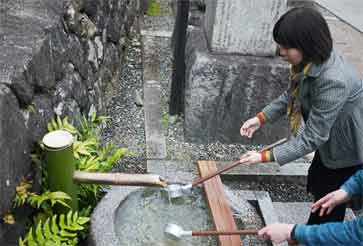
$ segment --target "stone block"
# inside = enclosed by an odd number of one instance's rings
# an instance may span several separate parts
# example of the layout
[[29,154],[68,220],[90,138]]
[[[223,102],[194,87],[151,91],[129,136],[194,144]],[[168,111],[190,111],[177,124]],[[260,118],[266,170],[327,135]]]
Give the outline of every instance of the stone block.
[[276,52],[276,46],[273,41],[272,34],[273,26],[278,19],[286,10],[287,5],[286,0],[267,0],[263,1],[247,0],[211,0],[206,3],[206,16],[204,24],[207,37],[212,52],[223,53],[236,53],[246,55],[269,56],[274,56]]
[[189,30],[185,56],[186,56],[185,113],[185,139],[190,142],[207,143],[218,141],[226,143],[264,144],[271,143],[287,135],[287,123],[283,119],[273,124],[268,124],[258,131],[252,139],[242,138],[239,132],[242,122],[255,115],[266,105],[276,98],[287,88],[289,71],[288,64],[282,62],[279,58],[231,55],[218,55],[210,53],[207,48],[205,39],[201,29],[195,28]]
[[166,149],[165,138],[163,134],[161,121],[162,117],[161,108],[161,95],[161,88],[160,84],[156,81],[146,81],[144,87],[144,101],[148,103],[145,104],[145,130],[147,150],[146,149],[148,159],[164,159],[166,156]]

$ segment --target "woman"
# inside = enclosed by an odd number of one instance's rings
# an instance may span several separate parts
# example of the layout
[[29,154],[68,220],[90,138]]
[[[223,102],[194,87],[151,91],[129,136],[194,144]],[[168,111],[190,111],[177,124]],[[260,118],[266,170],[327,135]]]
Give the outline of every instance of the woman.
[[[275,161],[282,165],[302,157],[316,150],[308,175],[307,191],[313,194],[315,201],[338,188],[352,175],[358,170],[362,168],[363,158],[363,95],[362,82],[345,60],[334,51],[330,32],[326,22],[318,11],[308,8],[297,8],[291,10],[282,16],[276,24],[273,31],[273,36],[279,47],[280,56],[291,64],[291,71],[289,88],[277,99],[263,109],[257,116],[246,121],[240,129],[241,135],[251,138],[254,132],[266,123],[272,123],[287,112],[290,123],[290,131],[295,137],[283,144],[268,151],[260,153],[252,151],[241,156],[241,163],[252,164],[263,162]],[[338,222],[344,219],[346,204],[335,207],[329,215],[321,216],[311,213],[307,224],[318,224],[328,222]]]

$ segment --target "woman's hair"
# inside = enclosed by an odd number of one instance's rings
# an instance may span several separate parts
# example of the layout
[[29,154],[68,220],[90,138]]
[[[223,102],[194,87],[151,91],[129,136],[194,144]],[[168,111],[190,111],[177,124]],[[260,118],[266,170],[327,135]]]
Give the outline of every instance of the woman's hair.
[[292,9],[283,15],[276,23],[273,30],[273,38],[278,44],[286,48],[295,48],[301,51],[303,55],[303,60],[306,62],[311,62],[319,64],[324,63],[330,56],[332,49],[332,40],[328,25],[322,15],[318,11],[311,8],[304,7],[300,8],[296,8]]

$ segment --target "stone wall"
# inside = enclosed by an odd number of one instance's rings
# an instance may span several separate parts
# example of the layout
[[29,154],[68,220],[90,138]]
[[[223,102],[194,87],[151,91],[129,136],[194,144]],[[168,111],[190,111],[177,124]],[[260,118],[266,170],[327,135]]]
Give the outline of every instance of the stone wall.
[[[2,0],[0,7],[0,143],[1,150],[0,167],[0,206],[1,218],[11,207],[15,192],[15,188],[22,177],[28,174],[31,170],[30,152],[46,131],[46,124],[54,115],[68,116],[71,122],[78,118],[82,114],[87,114],[90,110],[102,113],[111,97],[117,90],[116,84],[120,71],[120,67],[125,51],[127,34],[138,12],[140,2],[136,0]],[[12,245],[8,226],[0,222],[0,245]]]

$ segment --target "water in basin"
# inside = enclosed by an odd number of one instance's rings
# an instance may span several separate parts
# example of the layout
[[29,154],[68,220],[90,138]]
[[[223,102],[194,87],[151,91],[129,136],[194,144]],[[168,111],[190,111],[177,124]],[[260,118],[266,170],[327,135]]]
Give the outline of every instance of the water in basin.
[[120,205],[117,210],[115,223],[116,233],[122,246],[142,246],[146,245],[165,246],[201,246],[199,245],[211,246],[218,245],[216,238],[210,237],[186,237],[176,241],[169,238],[164,233],[164,228],[167,223],[173,223],[179,225],[185,230],[205,230],[213,228],[213,223],[206,203],[204,194],[201,189],[194,189],[192,195],[181,198],[173,199],[171,203],[166,192],[156,188],[144,188],[131,193]]

